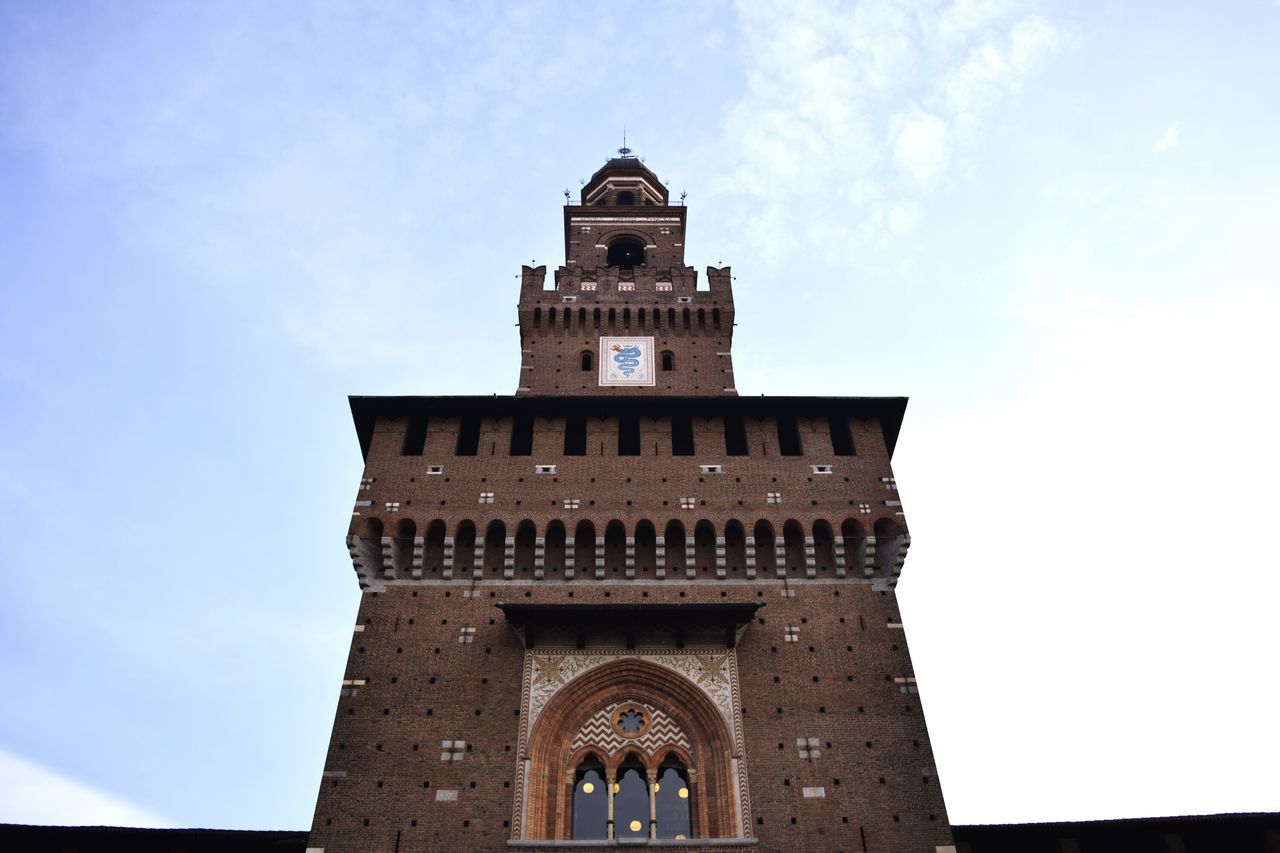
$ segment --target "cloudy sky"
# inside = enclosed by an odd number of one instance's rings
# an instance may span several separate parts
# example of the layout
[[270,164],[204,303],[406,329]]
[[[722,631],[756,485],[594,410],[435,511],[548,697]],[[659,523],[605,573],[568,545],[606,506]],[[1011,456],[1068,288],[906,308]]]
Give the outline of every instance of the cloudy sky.
[[0,2],[0,16],[0,678],[0,821],[273,828],[308,827],[359,593],[342,540],[361,466],[345,394],[513,393],[519,365],[514,308],[520,264],[561,262],[560,195],[603,164],[622,134],[690,206],[689,262],[733,265],[737,281],[737,385],[743,394],[910,395],[895,467],[914,536],[900,595],[951,818],[957,824],[1280,809],[1279,549],[1277,545],[1280,159],[1280,4],[1273,2],[837,2],[392,3]]

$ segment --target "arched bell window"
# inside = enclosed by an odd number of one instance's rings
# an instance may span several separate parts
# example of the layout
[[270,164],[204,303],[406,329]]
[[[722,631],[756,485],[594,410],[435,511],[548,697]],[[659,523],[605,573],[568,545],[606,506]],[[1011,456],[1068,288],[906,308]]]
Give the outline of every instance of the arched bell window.
[[607,252],[607,266],[626,270],[645,265],[645,244],[636,238],[628,237],[620,237],[609,244]]
[[594,756],[589,754],[579,765],[575,773],[573,804],[573,839],[604,839],[608,837],[607,821],[608,817],[608,794],[603,764]]
[[636,198],[634,193],[629,191],[621,191],[617,193],[616,200],[617,205],[622,206],[633,206],[636,202]]
[[659,765],[654,790],[656,821],[656,833],[658,838],[683,840],[691,836],[690,784],[687,769],[675,754],[671,754]]

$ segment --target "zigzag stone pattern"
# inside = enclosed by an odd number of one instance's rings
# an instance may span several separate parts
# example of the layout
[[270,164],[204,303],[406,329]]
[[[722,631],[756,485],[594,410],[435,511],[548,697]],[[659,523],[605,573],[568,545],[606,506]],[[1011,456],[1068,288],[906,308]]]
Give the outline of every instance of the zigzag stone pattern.
[[598,748],[606,757],[630,748],[637,748],[648,755],[654,755],[664,747],[673,745],[681,747],[687,752],[693,752],[690,740],[680,727],[660,710],[644,703],[634,703],[643,707],[649,721],[647,728],[639,737],[631,738],[618,734],[613,725],[612,716],[617,709],[628,703],[612,703],[592,716],[571,742],[571,752],[584,747]]

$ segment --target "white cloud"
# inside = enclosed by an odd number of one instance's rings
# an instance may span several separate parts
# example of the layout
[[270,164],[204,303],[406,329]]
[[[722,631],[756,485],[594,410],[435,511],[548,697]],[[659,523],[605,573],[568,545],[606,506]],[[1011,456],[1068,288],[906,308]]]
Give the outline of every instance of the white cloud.
[[6,750],[0,746],[0,822],[41,825],[102,825],[148,827],[171,827],[173,823],[145,809],[106,792],[67,777]]
[[[768,231],[780,218],[771,208],[788,206],[789,201],[836,186],[849,187],[843,199],[857,210],[810,209],[807,217],[838,215],[859,236],[872,230],[872,246],[910,231],[905,210],[919,211],[924,196],[938,187],[976,143],[988,119],[1065,41],[1060,29],[1045,17],[1026,14],[1014,0],[963,0],[929,8],[886,0],[849,3],[836,0],[806,0],[798,4],[740,3],[738,7],[748,90],[728,111],[724,148],[733,171],[717,186],[726,196],[749,195],[754,203],[741,206],[745,233]],[[764,253],[777,260],[788,250],[775,236]],[[812,231],[811,222],[792,223],[797,230]]]
[[922,188],[931,188],[945,173],[949,164],[951,147],[949,129],[942,119],[918,108],[914,108],[908,112],[895,117],[892,128],[894,161],[898,168],[906,173]]
[[1180,141],[1180,135],[1181,129],[1180,122],[1175,121],[1169,125],[1165,132],[1155,144],[1153,148],[1153,152],[1159,154],[1167,152],[1177,147]]

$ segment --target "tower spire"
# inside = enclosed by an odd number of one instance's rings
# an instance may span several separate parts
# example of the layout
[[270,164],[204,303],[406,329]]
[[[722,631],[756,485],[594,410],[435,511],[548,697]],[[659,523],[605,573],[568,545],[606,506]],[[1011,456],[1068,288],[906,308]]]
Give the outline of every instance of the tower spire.
[[624,158],[628,157],[632,154],[632,150],[627,146],[626,137],[626,129],[624,124],[623,131],[622,147],[618,149],[618,153]]

